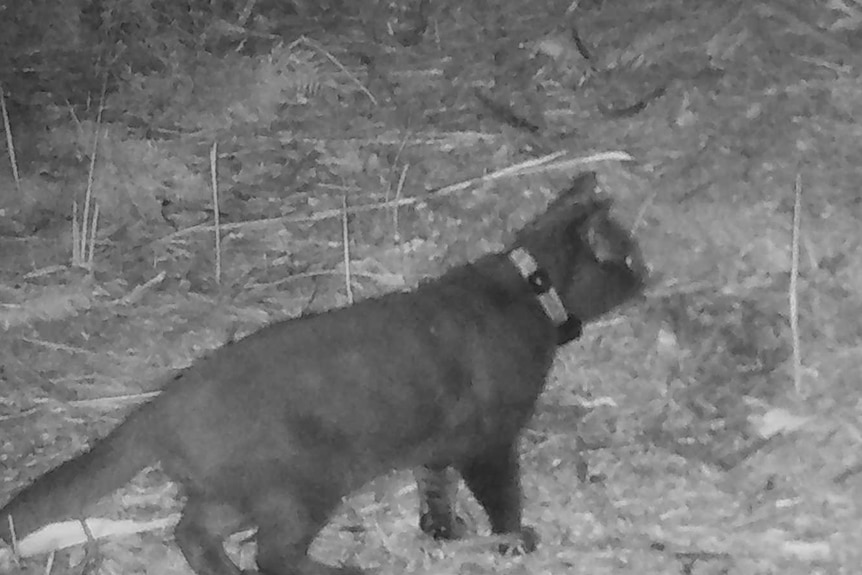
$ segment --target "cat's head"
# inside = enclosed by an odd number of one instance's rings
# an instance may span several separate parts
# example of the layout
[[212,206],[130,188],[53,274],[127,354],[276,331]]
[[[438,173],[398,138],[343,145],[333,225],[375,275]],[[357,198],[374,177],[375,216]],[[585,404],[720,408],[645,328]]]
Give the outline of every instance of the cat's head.
[[596,194],[596,174],[589,172],[577,177],[570,188],[562,193],[548,206],[547,210],[516,234],[516,247],[525,248],[547,274],[569,314],[582,322],[593,320],[619,306],[642,292],[648,277],[638,244],[626,230],[610,214],[612,200]]

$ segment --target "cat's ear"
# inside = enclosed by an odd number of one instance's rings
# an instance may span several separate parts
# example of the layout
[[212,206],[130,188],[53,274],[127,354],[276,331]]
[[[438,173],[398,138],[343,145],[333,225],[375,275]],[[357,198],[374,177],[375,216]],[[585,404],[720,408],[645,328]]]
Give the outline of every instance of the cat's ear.
[[627,234],[611,219],[610,212],[612,204],[611,200],[605,199],[595,203],[595,210],[586,221],[583,236],[596,260],[600,262],[615,262],[626,257],[625,251],[628,246],[624,239]]

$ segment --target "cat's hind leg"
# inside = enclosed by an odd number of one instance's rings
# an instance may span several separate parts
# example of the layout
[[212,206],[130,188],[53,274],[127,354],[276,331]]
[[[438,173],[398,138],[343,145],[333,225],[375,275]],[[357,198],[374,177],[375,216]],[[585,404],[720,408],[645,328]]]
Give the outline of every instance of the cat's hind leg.
[[310,559],[307,554],[309,547],[340,502],[340,493],[327,489],[322,480],[315,484],[300,489],[296,484],[271,487],[267,493],[256,494],[253,509],[254,521],[258,525],[257,540],[257,564],[261,575],[363,575],[363,570],[350,566],[332,566]]
[[183,555],[194,572],[200,575],[239,575],[240,571],[225,552],[223,545],[224,539],[240,526],[238,514],[225,505],[208,500],[205,496],[195,493],[187,493],[187,500],[182,512],[181,518],[174,531],[175,540]]

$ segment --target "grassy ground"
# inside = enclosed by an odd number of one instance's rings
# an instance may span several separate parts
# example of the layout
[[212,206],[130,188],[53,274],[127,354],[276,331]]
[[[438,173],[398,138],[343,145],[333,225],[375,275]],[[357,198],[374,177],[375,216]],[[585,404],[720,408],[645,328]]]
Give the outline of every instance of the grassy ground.
[[[588,328],[583,339],[564,348],[523,445],[526,516],[543,537],[539,551],[527,557],[497,557],[484,536],[444,546],[425,539],[416,528],[415,493],[406,474],[387,476],[350,499],[314,547],[322,560],[354,562],[382,573],[602,573],[761,574],[856,573],[862,556],[859,374],[862,300],[858,125],[860,99],[857,4],[816,2],[802,9],[782,2],[584,2],[573,14],[592,61],[586,62],[559,13],[512,0],[490,14],[440,2],[422,41],[412,47],[371,45],[355,35],[320,28],[313,41],[269,46],[263,54],[178,57],[160,73],[131,74],[107,102],[114,122],[102,126],[92,190],[101,210],[91,268],[68,265],[73,243],[70,203],[83,197],[95,123],[55,121],[40,147],[23,153],[20,192],[8,172],[0,173],[4,221],[0,230],[0,446],[1,500],[18,486],[75,453],[158,387],[171,370],[269,321],[348,303],[343,270],[342,202],[355,209],[398,198],[400,209],[366,209],[348,217],[353,298],[401,288],[497,246],[580,169],[593,168],[642,242],[656,279],[644,304]],[[91,552],[103,573],[188,573],[167,530],[108,539]],[[155,469],[95,508],[93,516],[149,520],[177,513],[172,490]],[[213,244],[209,151],[217,141],[221,220],[220,279]],[[792,273],[794,189],[801,191],[798,273]],[[475,533],[486,533],[485,517],[465,494],[461,505]],[[84,552],[79,547],[55,560],[54,573],[68,573]],[[593,153],[628,152],[636,161],[580,161]],[[252,565],[253,544],[230,544],[244,565]],[[42,555],[13,568],[26,573],[45,572]],[[797,314],[799,342],[794,347],[791,320]]]

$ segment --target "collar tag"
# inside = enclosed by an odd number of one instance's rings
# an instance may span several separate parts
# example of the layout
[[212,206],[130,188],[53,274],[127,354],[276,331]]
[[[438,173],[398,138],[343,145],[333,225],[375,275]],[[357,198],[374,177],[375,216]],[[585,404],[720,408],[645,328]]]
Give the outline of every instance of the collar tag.
[[509,259],[518,269],[523,278],[528,281],[536,294],[547,315],[557,326],[561,326],[571,319],[558,293],[551,283],[545,272],[539,269],[538,264],[530,253],[522,248],[517,248],[508,253]]

